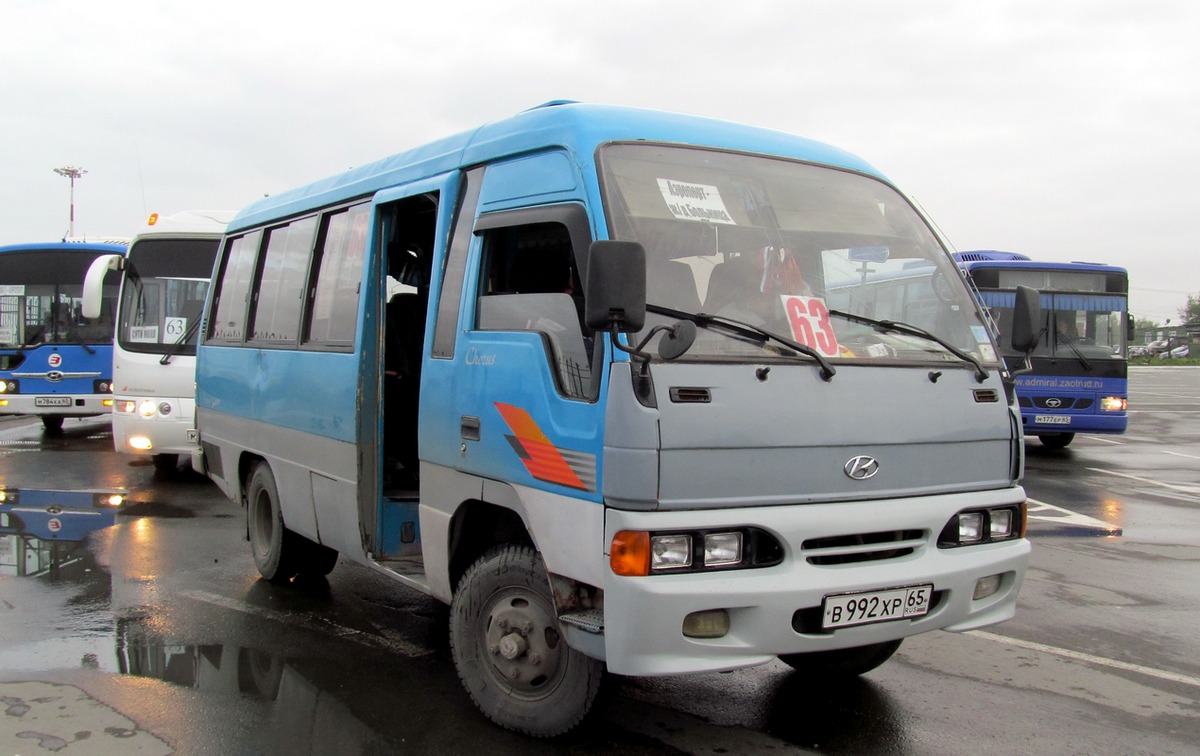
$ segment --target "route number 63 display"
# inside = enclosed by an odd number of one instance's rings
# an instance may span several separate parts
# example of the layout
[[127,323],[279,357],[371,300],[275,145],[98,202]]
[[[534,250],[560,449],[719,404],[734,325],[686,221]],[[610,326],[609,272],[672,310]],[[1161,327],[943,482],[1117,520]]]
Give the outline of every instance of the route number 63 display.
[[794,295],[780,295],[795,340],[816,350],[826,357],[836,357],[840,354],[837,338],[832,326],[828,309],[824,301],[819,298]]

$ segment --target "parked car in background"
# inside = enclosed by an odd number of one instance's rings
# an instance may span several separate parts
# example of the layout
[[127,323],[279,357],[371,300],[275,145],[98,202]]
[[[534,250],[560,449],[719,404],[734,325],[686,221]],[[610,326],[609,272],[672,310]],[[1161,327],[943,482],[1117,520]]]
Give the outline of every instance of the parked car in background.
[[1159,357],[1164,359],[1179,358],[1185,358],[1190,356],[1190,344],[1183,344],[1183,345],[1172,348],[1162,352]]

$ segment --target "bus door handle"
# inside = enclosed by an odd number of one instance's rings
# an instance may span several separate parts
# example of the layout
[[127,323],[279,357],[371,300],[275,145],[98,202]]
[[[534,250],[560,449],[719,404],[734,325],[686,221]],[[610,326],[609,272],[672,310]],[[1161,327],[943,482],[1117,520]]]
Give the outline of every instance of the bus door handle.
[[464,441],[479,441],[481,437],[481,422],[478,417],[465,415],[461,417],[461,423],[460,427],[461,437]]

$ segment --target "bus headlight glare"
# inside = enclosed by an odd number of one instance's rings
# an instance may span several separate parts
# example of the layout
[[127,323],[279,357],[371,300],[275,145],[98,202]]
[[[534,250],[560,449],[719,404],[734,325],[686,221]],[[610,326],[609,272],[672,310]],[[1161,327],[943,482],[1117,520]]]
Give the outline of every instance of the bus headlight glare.
[[690,567],[692,563],[692,538],[688,535],[673,534],[653,536],[651,540],[651,569],[666,569]]
[[138,407],[138,411],[140,415],[146,418],[151,418],[156,414],[157,408],[153,400],[146,399],[141,402]]
[[1110,396],[1104,397],[1100,400],[1100,409],[1103,411],[1112,412],[1127,411],[1127,399],[1122,397],[1116,397]]
[[136,403],[132,400],[120,400],[116,402],[116,411],[131,414],[136,411]]
[[130,447],[137,450],[146,451],[152,449],[152,443],[149,438],[142,436],[134,436],[129,438],[128,443]]

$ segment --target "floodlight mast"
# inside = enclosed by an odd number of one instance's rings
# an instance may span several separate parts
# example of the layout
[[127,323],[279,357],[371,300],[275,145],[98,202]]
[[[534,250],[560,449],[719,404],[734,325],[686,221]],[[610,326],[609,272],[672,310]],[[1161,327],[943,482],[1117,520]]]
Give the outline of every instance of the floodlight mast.
[[74,210],[75,206],[74,199],[74,188],[75,180],[80,178],[88,172],[84,169],[72,166],[53,169],[55,173],[70,179],[70,209],[68,239],[74,236]]

